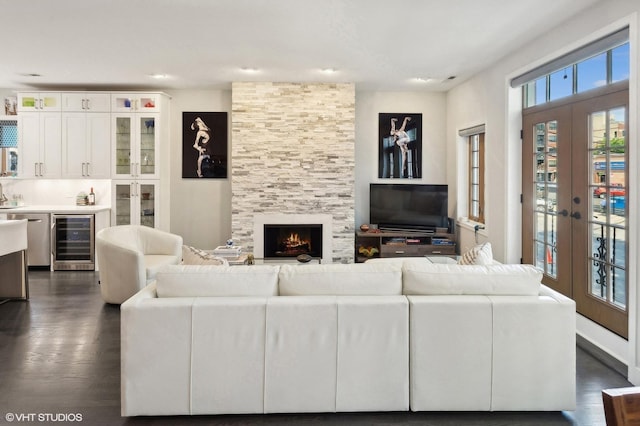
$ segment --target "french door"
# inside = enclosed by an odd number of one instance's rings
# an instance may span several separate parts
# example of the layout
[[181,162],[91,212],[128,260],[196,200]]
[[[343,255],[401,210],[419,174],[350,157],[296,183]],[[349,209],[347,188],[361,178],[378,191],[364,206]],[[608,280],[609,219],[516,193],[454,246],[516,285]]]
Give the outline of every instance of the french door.
[[578,312],[625,338],[628,334],[628,284],[626,274],[628,257],[627,236],[627,160],[628,84],[609,85],[595,93],[577,95],[564,102],[532,108],[523,113],[523,262],[533,264],[543,272],[543,283],[575,300]]

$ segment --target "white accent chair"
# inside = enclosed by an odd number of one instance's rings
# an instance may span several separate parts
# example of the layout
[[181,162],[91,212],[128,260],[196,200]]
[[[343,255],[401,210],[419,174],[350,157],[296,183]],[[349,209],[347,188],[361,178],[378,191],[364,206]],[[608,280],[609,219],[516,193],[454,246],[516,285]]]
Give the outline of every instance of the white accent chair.
[[139,225],[122,225],[102,229],[96,235],[96,253],[97,261],[100,266],[100,278],[101,294],[104,301],[111,304],[120,304],[139,291],[154,279],[157,272],[162,266],[180,264],[182,257],[183,238],[180,236],[156,229]]

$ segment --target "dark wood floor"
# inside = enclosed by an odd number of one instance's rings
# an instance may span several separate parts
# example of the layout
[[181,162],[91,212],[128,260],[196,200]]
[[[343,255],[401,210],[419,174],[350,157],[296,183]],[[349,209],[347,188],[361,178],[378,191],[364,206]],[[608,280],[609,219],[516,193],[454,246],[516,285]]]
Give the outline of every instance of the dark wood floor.
[[[577,352],[577,410],[572,412],[444,413],[365,413],[284,415],[164,417],[120,418],[120,329],[119,306],[105,305],[100,298],[97,274],[92,272],[66,272],[30,271],[31,300],[27,302],[13,301],[0,305],[0,424],[47,424],[38,420],[46,417],[57,420],[55,424],[115,425],[313,425],[395,425],[399,424],[444,426],[473,425],[605,425],[600,391],[605,388],[631,386],[622,375],[607,367],[579,348]],[[17,421],[20,415],[31,415],[35,421]],[[80,415],[83,421],[58,421],[79,419]]]

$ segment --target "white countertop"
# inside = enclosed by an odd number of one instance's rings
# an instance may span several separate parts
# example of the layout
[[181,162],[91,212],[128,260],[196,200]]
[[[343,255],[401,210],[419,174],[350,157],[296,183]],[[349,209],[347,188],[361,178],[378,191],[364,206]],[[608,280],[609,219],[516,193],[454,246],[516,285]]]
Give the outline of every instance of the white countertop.
[[90,214],[102,211],[109,210],[111,206],[105,205],[82,206],[70,205],[34,205],[30,206],[24,206],[12,208],[4,208],[0,209],[0,214],[27,213],[44,213],[67,214]]
[[7,254],[27,249],[28,242],[27,239],[27,220],[0,220],[0,256],[3,256]]

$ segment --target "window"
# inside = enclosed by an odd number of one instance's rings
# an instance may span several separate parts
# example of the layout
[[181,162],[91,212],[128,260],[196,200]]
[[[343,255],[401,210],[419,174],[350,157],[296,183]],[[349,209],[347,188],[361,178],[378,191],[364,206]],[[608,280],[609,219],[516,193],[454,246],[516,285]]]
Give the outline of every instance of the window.
[[478,133],[468,136],[469,154],[469,208],[468,215],[469,219],[477,222],[484,223],[484,133]]
[[527,72],[511,80],[511,87],[517,87],[522,86],[523,94],[523,109],[543,104],[618,82],[629,80],[629,62],[630,58],[629,29],[625,28],[577,49]]

